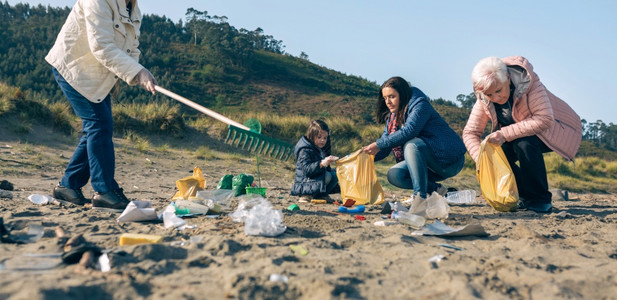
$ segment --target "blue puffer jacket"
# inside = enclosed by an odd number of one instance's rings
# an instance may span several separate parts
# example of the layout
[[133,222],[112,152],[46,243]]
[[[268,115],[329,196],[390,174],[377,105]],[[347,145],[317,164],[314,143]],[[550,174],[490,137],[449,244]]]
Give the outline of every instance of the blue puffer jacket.
[[417,88],[412,87],[412,95],[407,107],[405,114],[405,121],[402,127],[390,135],[387,132],[388,117],[383,134],[377,141],[377,145],[380,150],[375,156],[375,161],[383,159],[391,152],[392,148],[403,145],[408,141],[416,137],[421,138],[427,145],[436,160],[440,163],[443,168],[459,160],[465,154],[466,150],[465,146],[462,140],[449,126],[429,102],[425,94]]
[[326,170],[331,170],[329,166],[326,168],[321,168],[319,165],[322,159],[326,157],[326,155],[323,151],[313,144],[304,136],[297,142],[294,151],[294,155],[296,159],[296,163],[295,180],[291,190],[291,195],[299,196],[302,195],[315,195],[327,193],[326,192],[325,174]]

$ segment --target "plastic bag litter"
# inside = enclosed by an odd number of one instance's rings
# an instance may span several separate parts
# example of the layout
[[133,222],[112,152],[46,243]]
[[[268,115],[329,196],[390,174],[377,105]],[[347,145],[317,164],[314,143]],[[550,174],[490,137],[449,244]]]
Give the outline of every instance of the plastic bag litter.
[[385,200],[383,190],[377,179],[374,163],[374,156],[370,155],[358,150],[336,161],[336,171],[341,191],[341,195],[342,199],[352,199],[356,201],[355,205],[370,204],[380,204]]
[[433,219],[444,218],[448,218],[450,208],[445,198],[439,194],[434,192],[427,198],[429,199],[424,199],[420,197],[414,197],[414,199],[409,210],[413,214],[427,218]]
[[[220,212],[221,208],[226,210],[230,210],[231,199],[234,195],[235,191],[228,189],[219,189],[215,190],[208,190],[198,191],[196,195],[198,198],[203,199],[205,204],[209,207],[211,211],[216,213]],[[216,205],[220,206],[220,208],[217,208]]]
[[254,177],[246,174],[241,173],[233,177],[232,182],[232,189],[235,193],[235,196],[239,196],[243,194],[246,194],[246,187],[251,185],[253,183]]
[[448,218],[450,208],[445,198],[436,192],[433,192],[427,200],[426,216],[429,218],[440,219],[444,219]]
[[162,218],[164,223],[165,228],[168,228],[173,227],[181,231],[188,228],[195,228],[197,227],[193,225],[191,226],[187,225],[186,221],[177,216],[176,215],[175,211],[177,210],[176,209],[173,202],[167,206],[162,214]]
[[512,211],[517,208],[518,200],[518,191],[514,175],[505,155],[501,147],[490,143],[485,139],[481,144],[479,157],[476,166],[476,175],[481,187],[482,195],[486,200],[495,210],[504,212],[508,211]]
[[157,215],[155,209],[151,205],[151,201],[145,201],[135,200],[130,202],[122,213],[117,219],[117,222],[131,222],[142,221],[157,220]]
[[231,174],[226,174],[228,175],[224,175],[219,181],[217,185],[217,189],[232,189],[232,180],[234,176]]
[[178,180],[176,181],[176,185],[179,191],[171,198],[175,200],[188,199],[196,195],[197,191],[204,190],[206,183],[205,178],[202,171],[199,167],[195,167],[192,175]]
[[262,197],[257,195],[257,197],[245,199],[241,200],[236,211],[230,214],[233,221],[238,222],[244,222],[245,226],[245,235],[276,236],[282,234],[288,228],[282,223],[283,217],[282,211],[274,209],[269,201]]

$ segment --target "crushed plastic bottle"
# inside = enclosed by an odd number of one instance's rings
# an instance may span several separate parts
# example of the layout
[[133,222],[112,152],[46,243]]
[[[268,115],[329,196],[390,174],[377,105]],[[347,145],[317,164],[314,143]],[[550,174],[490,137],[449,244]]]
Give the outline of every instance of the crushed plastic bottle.
[[411,212],[398,211],[396,211],[392,213],[392,219],[394,219],[403,224],[409,225],[410,226],[416,229],[418,229],[424,226],[425,222],[426,221],[424,217],[410,213]]
[[457,204],[471,204],[475,202],[476,195],[476,191],[474,190],[464,190],[462,191],[449,192],[446,194],[446,198],[447,202]]

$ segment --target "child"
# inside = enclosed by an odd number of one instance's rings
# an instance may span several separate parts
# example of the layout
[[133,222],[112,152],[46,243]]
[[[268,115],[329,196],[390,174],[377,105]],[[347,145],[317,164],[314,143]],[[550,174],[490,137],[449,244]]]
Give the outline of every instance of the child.
[[339,158],[331,155],[330,131],[328,126],[323,120],[312,120],[307,130],[306,135],[301,138],[297,143],[294,150],[294,155],[297,161],[295,175],[295,181],[290,193],[295,196],[300,196],[299,202],[309,202],[314,198],[324,199],[329,202],[333,202],[333,200],[328,194],[340,192],[336,172],[329,165]]

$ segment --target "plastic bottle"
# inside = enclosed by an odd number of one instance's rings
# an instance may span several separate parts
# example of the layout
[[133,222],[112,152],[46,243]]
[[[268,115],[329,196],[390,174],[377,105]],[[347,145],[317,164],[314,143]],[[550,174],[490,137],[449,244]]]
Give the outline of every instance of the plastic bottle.
[[401,223],[406,224],[412,227],[417,229],[422,227],[425,223],[425,218],[421,216],[416,215],[409,212],[400,211],[396,211],[392,213],[392,219],[394,219]]
[[470,204],[475,202],[476,195],[476,191],[474,190],[465,190],[461,191],[449,192],[446,194],[446,198],[447,202],[451,203],[460,204]]

